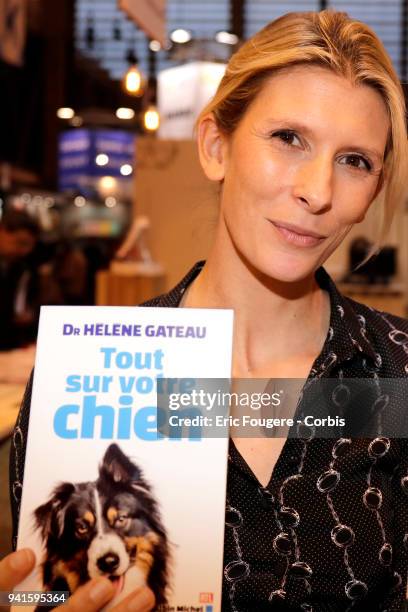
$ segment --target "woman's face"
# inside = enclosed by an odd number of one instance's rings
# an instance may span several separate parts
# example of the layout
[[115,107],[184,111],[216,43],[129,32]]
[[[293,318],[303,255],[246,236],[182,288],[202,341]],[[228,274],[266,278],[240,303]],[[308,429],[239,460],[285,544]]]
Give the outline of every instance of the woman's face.
[[269,78],[230,137],[219,136],[218,160],[222,169],[222,189],[220,219],[226,239],[238,254],[261,272],[278,280],[291,282],[308,277],[329,257],[355,223],[362,221],[369,206],[378,191],[385,149],[390,125],[385,105],[380,95],[373,88],[363,85],[355,86],[330,70],[318,67],[299,66]]

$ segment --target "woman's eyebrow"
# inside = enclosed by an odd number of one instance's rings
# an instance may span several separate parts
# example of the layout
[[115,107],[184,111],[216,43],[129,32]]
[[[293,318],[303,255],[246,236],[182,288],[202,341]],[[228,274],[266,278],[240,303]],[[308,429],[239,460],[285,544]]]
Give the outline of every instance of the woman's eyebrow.
[[274,128],[278,129],[290,129],[296,131],[300,131],[306,134],[313,134],[313,130],[305,124],[302,123],[295,120],[286,119],[285,117],[281,119],[268,119],[266,123],[270,129]]
[[[266,122],[269,129],[288,129],[301,132],[307,136],[314,134],[314,130],[305,124],[298,121],[284,118],[280,119],[271,119]],[[366,155],[373,158],[381,164],[383,163],[384,158],[384,154],[375,149],[371,149],[370,147],[363,147],[359,145],[350,145],[343,146],[342,149]]]

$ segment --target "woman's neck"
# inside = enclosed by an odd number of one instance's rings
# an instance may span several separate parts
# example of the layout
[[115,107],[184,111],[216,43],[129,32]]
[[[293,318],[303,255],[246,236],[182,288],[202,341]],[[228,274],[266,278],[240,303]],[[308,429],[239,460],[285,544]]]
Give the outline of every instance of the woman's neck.
[[320,288],[313,276],[298,283],[283,283],[263,276],[253,271],[238,256],[220,258],[220,254],[214,247],[201,273],[190,286],[182,303],[183,307],[218,308],[232,308],[235,312],[234,335],[234,376],[261,376],[263,371],[270,371],[272,363],[296,363],[301,360],[313,361],[312,356],[317,356],[320,352],[328,331],[330,316],[330,306],[329,295]]

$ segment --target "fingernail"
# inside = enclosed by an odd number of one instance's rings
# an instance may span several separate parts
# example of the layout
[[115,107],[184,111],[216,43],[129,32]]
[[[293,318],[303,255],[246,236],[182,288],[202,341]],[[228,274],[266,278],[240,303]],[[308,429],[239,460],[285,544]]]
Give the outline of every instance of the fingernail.
[[27,569],[33,562],[33,554],[31,550],[27,549],[22,549],[15,552],[11,555],[9,562],[11,569],[18,571],[22,571]]
[[107,599],[112,592],[113,587],[111,583],[107,579],[103,578],[96,583],[91,589],[89,594],[90,598],[94,603],[98,603],[103,601]]

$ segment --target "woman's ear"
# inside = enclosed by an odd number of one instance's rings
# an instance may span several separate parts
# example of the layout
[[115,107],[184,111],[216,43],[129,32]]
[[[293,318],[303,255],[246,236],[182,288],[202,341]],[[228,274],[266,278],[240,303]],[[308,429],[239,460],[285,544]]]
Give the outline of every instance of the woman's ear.
[[212,114],[207,114],[200,122],[198,128],[198,149],[200,162],[204,172],[210,180],[219,182],[223,181],[225,174],[225,167],[227,147],[226,146],[226,137],[220,130]]

